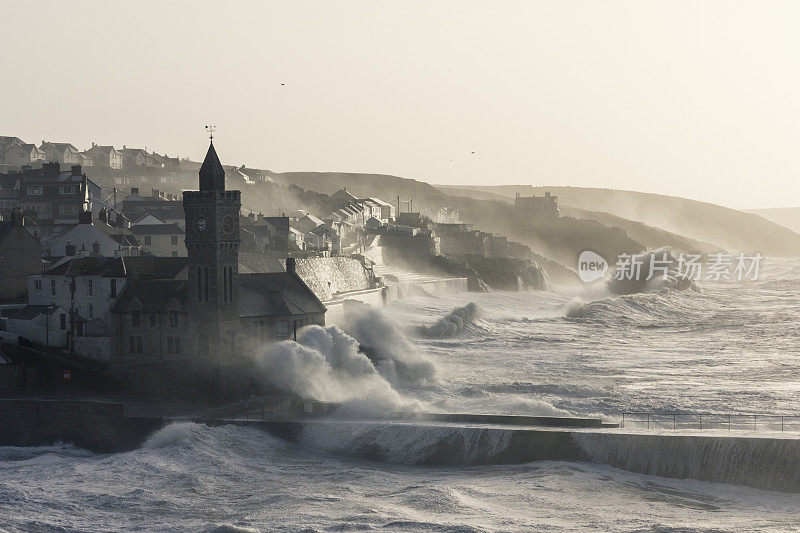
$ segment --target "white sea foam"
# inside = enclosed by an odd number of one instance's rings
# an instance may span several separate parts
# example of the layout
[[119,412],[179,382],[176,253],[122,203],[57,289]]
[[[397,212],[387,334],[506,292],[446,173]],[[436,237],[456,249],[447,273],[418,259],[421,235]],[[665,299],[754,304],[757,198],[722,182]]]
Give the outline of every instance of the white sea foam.
[[267,346],[264,351],[256,356],[256,362],[262,377],[276,387],[306,399],[346,404],[350,412],[364,412],[391,411],[416,408],[420,405],[418,401],[404,396],[394,389],[389,381],[381,375],[367,356],[359,350],[359,342],[336,327],[309,326],[300,331],[297,342],[287,341]]
[[399,326],[379,308],[365,306],[349,313],[344,327],[368,352],[380,374],[396,386],[414,386],[429,383],[436,379],[436,366],[430,358],[420,352],[417,346],[408,340]]
[[420,336],[432,338],[442,338],[451,337],[458,334],[465,326],[471,324],[479,315],[479,305],[473,301],[463,306],[456,307],[448,314],[429,326],[418,326],[416,330]]

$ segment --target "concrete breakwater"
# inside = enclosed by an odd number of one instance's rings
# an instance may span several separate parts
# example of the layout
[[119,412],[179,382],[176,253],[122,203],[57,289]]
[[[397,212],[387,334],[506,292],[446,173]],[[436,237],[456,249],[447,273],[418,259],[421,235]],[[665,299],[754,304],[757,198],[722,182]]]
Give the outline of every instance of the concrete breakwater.
[[77,399],[1,399],[0,404],[0,445],[31,446],[68,442],[95,452],[117,452],[137,448],[154,431],[172,422],[190,420],[211,425],[233,424],[255,426],[290,441],[343,455],[390,463],[432,466],[443,465],[456,466],[518,464],[542,460],[592,462],[648,475],[744,485],[761,489],[800,493],[800,438],[681,434],[671,432],[639,433],[612,428],[594,419],[428,414],[421,420],[350,420],[325,417],[301,418],[303,409],[286,411],[281,418],[272,421],[262,418],[253,421],[238,415],[223,417],[196,417],[127,416],[123,403]]
[[496,424],[475,424],[428,422],[367,422],[319,420],[273,422],[260,425],[266,430],[286,439],[345,455],[392,463],[437,466],[462,466],[524,463],[542,460],[592,462],[648,475],[743,485],[761,489],[800,493],[800,439],[733,436],[625,433],[618,429],[553,427],[513,427]]
[[134,449],[144,441],[147,436],[164,425],[164,420],[160,418],[126,418],[123,403],[75,399],[1,399],[0,404],[0,445],[13,446],[39,446],[61,442],[72,443],[82,448],[97,452],[114,452]]

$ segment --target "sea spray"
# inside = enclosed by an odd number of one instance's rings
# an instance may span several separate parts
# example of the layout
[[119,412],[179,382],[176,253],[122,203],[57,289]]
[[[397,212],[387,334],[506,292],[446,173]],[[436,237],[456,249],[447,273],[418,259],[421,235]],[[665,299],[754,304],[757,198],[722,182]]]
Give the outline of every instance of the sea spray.
[[353,413],[365,411],[370,413],[389,412],[419,408],[419,402],[405,397],[395,390],[386,378],[381,375],[367,356],[360,352],[358,341],[335,326],[330,327],[310,326],[300,331],[297,342],[285,341],[267,346],[256,358],[256,365],[262,377],[275,387],[306,399],[344,404],[344,408]]
[[417,347],[408,341],[402,330],[379,308],[364,306],[348,313],[344,327],[348,333],[358,341],[364,354],[371,360],[381,375],[395,386],[415,386],[427,384],[435,380],[436,367],[430,359],[419,351]]
[[[673,255],[670,247],[664,247],[654,250],[649,250],[640,254],[636,254],[631,261],[636,261],[636,267],[630,267],[630,271],[621,270],[613,273],[606,284],[608,291],[613,294],[622,295],[626,294],[660,292],[671,290],[689,290],[701,293],[701,287],[685,274],[677,269],[679,262]],[[668,267],[665,274],[660,268],[664,266]]]
[[149,436],[142,446],[144,449],[155,449],[166,448],[174,446],[181,446],[192,442],[201,437],[202,431],[205,426],[194,422],[177,422],[168,425],[158,430]]
[[479,307],[475,302],[471,302],[466,305],[454,308],[450,313],[430,326],[418,326],[416,329],[417,334],[423,337],[432,338],[442,338],[451,337],[457,334],[467,325],[473,322],[479,316]]

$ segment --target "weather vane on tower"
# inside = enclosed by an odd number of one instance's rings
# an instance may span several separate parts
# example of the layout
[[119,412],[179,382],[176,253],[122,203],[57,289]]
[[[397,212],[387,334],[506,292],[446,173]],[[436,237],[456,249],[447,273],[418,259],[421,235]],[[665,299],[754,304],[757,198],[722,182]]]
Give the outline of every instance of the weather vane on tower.
[[205,127],[206,131],[209,133],[211,142],[213,145],[213,135],[216,128],[216,126],[214,125],[206,125]]

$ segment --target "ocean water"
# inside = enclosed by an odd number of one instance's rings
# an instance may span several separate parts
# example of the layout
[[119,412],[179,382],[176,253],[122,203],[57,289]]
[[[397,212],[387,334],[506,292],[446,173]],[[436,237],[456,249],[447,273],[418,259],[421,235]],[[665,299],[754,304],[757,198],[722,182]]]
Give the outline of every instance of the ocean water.
[[[175,423],[157,432],[138,450],[115,454],[95,454],[67,445],[32,448],[0,448],[0,531],[372,531],[777,531],[800,530],[800,495],[733,485],[641,475],[598,464],[546,462],[510,466],[414,467],[414,456],[443,436],[442,430],[418,429],[378,436],[390,453],[390,463],[371,462],[351,453],[360,438],[377,438],[329,429],[309,433],[299,444],[289,443],[252,428]],[[332,394],[356,415],[368,405],[457,412],[594,415],[618,422],[622,411],[771,413],[789,415],[800,412],[800,261],[768,260],[759,281],[702,283],[702,292],[668,290],[624,296],[611,296],[600,288],[558,288],[550,292],[466,294],[411,298],[390,304],[379,317],[366,315],[351,331],[376,349],[375,372],[346,338],[322,329],[306,332],[303,348],[267,348],[262,355],[264,369],[287,380],[301,371],[308,379],[291,379],[298,392],[314,398]],[[473,448],[503,447],[502,435],[469,443]],[[735,429],[747,436],[776,428]],[[478,313],[453,311],[477,303]]]

